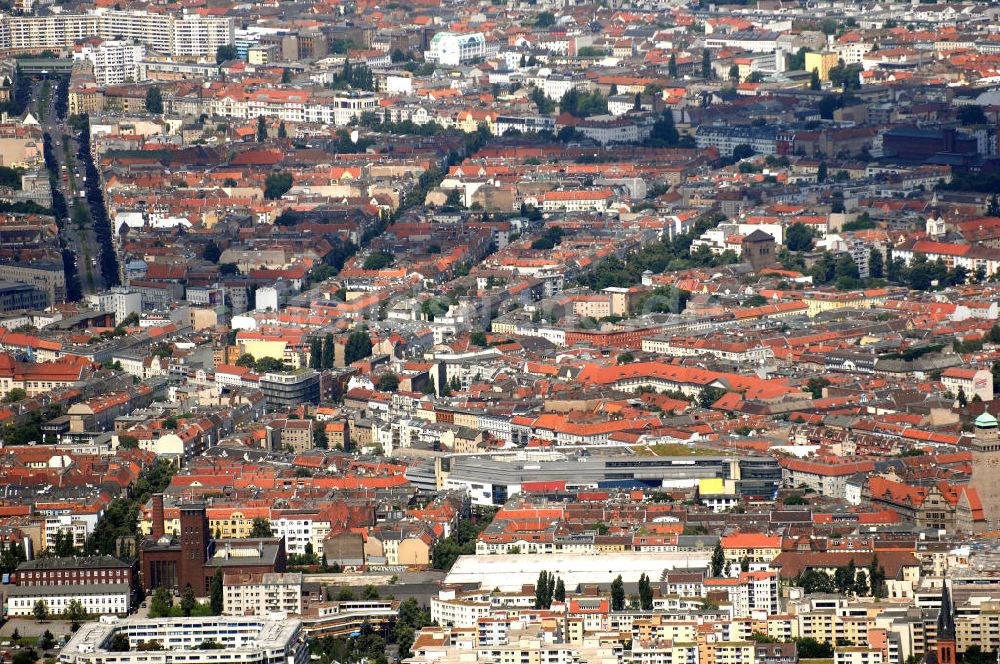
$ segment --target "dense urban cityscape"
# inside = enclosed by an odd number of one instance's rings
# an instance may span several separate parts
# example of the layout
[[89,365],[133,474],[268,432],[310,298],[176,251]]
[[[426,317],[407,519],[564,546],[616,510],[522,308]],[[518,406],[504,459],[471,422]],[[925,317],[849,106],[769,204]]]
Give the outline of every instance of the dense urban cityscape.
[[974,664],[1000,660],[1000,5],[976,2],[554,0],[268,1],[0,0],[0,663],[10,664]]

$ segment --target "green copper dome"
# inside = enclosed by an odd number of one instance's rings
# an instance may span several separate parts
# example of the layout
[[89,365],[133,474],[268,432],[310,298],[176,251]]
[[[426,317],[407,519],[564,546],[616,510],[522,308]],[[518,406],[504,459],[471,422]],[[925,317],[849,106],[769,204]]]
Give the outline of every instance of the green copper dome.
[[978,428],[996,428],[1000,425],[996,417],[987,412],[985,412],[976,418],[975,425]]

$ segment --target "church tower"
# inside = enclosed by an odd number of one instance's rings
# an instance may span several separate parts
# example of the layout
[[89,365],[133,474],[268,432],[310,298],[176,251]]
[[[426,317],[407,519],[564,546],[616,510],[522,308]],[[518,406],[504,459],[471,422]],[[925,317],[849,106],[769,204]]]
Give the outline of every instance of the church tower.
[[985,520],[991,523],[1000,518],[1000,425],[997,418],[985,411],[974,422],[974,439],[972,445],[972,475],[970,486],[976,490],[983,507]]
[[935,192],[929,205],[930,208],[928,216],[925,222],[925,231],[931,239],[938,239],[944,236],[947,231],[946,223],[938,207],[937,193]]
[[941,605],[937,623],[937,642],[936,646],[937,664],[956,664],[956,634],[952,603],[946,582],[942,587]]

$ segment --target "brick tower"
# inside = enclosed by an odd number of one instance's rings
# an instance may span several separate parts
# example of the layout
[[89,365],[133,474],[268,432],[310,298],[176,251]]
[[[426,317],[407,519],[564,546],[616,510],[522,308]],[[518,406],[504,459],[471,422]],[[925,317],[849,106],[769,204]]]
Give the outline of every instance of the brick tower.
[[206,592],[204,573],[204,566],[210,555],[209,549],[212,544],[206,511],[205,504],[197,503],[180,506],[180,536],[181,556],[178,577],[178,586],[182,591],[189,583],[197,596],[203,596]]

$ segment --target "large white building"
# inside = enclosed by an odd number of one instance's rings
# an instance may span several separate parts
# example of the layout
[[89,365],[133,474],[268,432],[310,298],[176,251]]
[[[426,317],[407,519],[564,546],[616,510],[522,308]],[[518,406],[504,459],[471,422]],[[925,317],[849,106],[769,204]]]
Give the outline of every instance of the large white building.
[[130,608],[131,594],[129,584],[86,584],[39,586],[7,586],[7,616],[32,616],[36,602],[43,601],[50,615],[64,613],[71,601],[76,600],[80,602],[89,615],[112,615],[127,614]]
[[263,573],[261,574],[225,574],[223,581],[223,615],[232,616],[265,616],[275,612],[283,612],[289,614],[302,614],[302,596],[303,578],[301,573]]
[[425,60],[447,66],[454,66],[468,63],[494,55],[499,51],[497,45],[488,45],[482,33],[476,33],[462,34],[450,32],[440,32],[435,34],[430,43],[429,48],[425,53]]
[[83,13],[67,13],[48,16],[0,16],[0,48],[21,51],[70,48],[78,41],[96,36],[102,39],[133,41],[166,55],[201,57],[214,57],[218,47],[234,43],[234,23],[232,18],[223,16],[206,16],[186,13],[182,14],[156,13],[133,10],[100,9]]
[[[73,636],[58,656],[63,664],[142,664],[154,661],[161,664],[307,664],[309,657],[300,620],[286,618],[284,614],[275,614],[270,617],[215,617],[147,619],[131,618],[124,620],[109,618],[84,624]],[[123,634],[128,638],[131,650],[127,652],[110,651],[111,644],[117,634]],[[151,652],[137,650],[138,644],[152,642],[161,646],[153,658]],[[205,643],[222,646],[222,648],[200,649]]]
[[92,64],[96,83],[102,87],[122,84],[139,80],[139,64],[145,55],[145,47],[141,44],[118,40],[109,40],[96,44],[86,43],[74,53],[74,60],[86,60]]
[[446,584],[475,584],[487,588],[498,588],[502,591],[516,591],[534,582],[540,571],[545,570],[564,580],[565,585],[570,588],[591,584],[609,585],[620,574],[625,583],[637,583],[642,573],[658,578],[664,570],[682,567],[695,567],[708,564],[711,552],[688,552],[684,551],[647,553],[637,552],[617,552],[613,554],[573,553],[539,553],[496,555],[461,555],[446,577]]
[[134,313],[142,314],[142,297],[140,292],[123,287],[115,287],[96,295],[88,295],[87,299],[94,305],[104,311],[114,312],[116,325],[120,323]]

